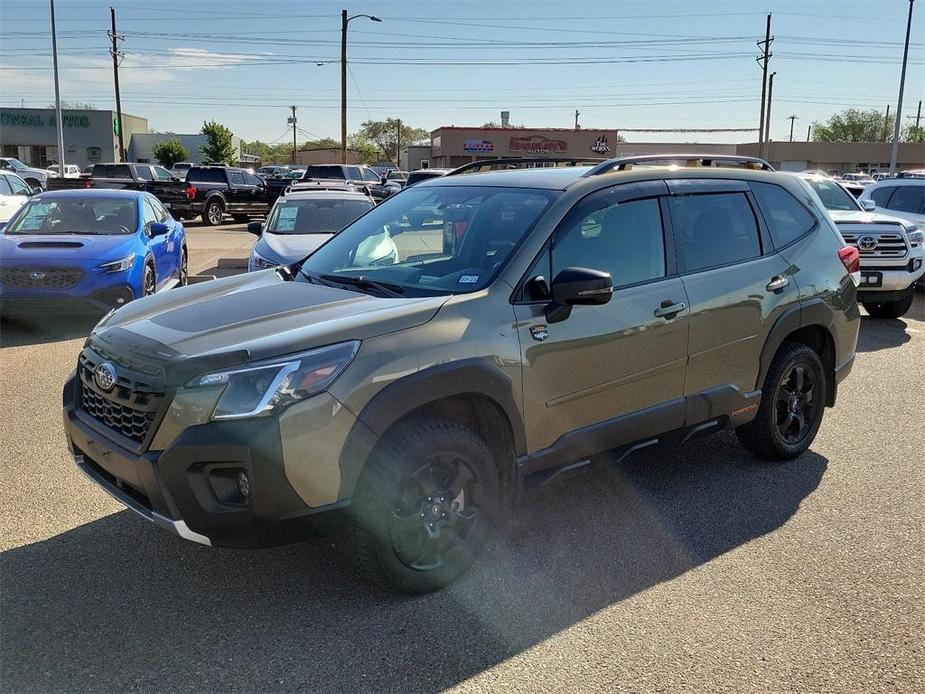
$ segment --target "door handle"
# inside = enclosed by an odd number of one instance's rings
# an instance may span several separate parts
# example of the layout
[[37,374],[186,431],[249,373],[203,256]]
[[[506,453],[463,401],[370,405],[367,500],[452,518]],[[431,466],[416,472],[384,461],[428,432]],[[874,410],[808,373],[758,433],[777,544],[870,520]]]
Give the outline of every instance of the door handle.
[[765,288],[771,292],[777,292],[783,289],[789,285],[789,278],[783,275],[779,275],[772,278]]
[[659,308],[655,309],[654,315],[658,317],[670,318],[682,311],[686,308],[686,304],[682,302],[674,303],[670,300],[666,300],[661,303]]

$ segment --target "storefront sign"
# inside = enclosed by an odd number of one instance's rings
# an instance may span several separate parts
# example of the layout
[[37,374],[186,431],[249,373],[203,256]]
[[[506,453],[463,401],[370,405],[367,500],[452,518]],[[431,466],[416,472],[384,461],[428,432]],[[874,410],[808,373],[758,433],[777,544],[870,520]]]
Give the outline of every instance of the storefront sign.
[[[57,121],[54,114],[46,116],[40,113],[26,113],[0,112],[0,126],[11,127],[15,126],[24,127],[56,127]],[[90,124],[90,119],[88,115],[66,113],[62,115],[62,120],[65,127],[74,128],[88,128]]]
[[590,147],[591,151],[595,153],[602,154],[612,151],[610,145],[609,147],[607,135],[600,135]]
[[463,145],[463,151],[469,153],[485,153],[494,152],[495,150],[494,144],[490,141],[482,139],[465,139]]
[[561,152],[567,151],[567,142],[562,140],[554,140],[538,135],[521,137],[511,137],[509,147],[511,151],[540,153]]

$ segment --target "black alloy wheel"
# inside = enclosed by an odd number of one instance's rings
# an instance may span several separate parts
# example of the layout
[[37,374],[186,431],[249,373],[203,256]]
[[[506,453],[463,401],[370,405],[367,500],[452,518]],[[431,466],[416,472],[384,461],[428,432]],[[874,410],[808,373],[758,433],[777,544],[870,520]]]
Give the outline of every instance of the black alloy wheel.
[[804,364],[797,363],[787,371],[779,384],[775,402],[776,408],[776,425],[780,436],[787,444],[796,445],[809,433],[815,420],[815,412],[818,405],[815,373]]

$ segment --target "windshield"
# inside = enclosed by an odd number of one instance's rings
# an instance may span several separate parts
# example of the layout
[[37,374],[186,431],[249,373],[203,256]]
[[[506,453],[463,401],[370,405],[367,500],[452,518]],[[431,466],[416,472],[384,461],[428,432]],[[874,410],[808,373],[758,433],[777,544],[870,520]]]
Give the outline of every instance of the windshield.
[[471,292],[487,286],[559,193],[551,191],[496,187],[443,186],[407,189],[390,198],[348,227],[308,258],[302,266],[302,276],[307,278],[335,275],[365,279],[397,286],[403,295]]
[[137,230],[137,205],[134,198],[105,198],[89,199],[67,198],[41,198],[28,201],[3,231],[7,234],[79,234],[102,235],[131,234]]
[[826,209],[836,211],[857,211],[860,209],[852,195],[846,191],[843,187],[833,180],[809,180],[810,185],[817,193]]
[[12,169],[17,170],[21,170],[29,168],[19,160],[14,158],[8,158],[7,161]]
[[373,202],[363,199],[318,199],[289,200],[281,199],[273,209],[265,228],[266,232],[278,234],[297,234],[332,233],[342,229],[373,206]]

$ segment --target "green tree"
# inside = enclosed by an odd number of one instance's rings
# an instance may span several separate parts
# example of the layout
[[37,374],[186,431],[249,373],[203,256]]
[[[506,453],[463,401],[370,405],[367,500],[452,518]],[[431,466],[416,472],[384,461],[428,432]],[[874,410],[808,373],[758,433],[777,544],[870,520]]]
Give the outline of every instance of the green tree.
[[[389,158],[388,155],[383,153],[382,149],[359,132],[348,135],[347,145],[348,149],[360,152],[364,163],[371,163],[383,158]],[[337,143],[338,148],[341,143]]]
[[925,127],[919,126],[911,125],[906,128],[902,138],[904,142],[919,143],[925,143]]
[[388,118],[383,121],[367,121],[361,124],[359,131],[355,134],[374,145],[380,150],[386,159],[391,159],[397,156],[399,141],[402,146],[429,142],[429,132],[421,128],[416,128],[406,125],[400,119]]
[[189,157],[189,152],[181,143],[178,139],[168,139],[155,144],[153,148],[153,153],[158,163],[168,169],[173,167],[177,162],[186,161]]
[[860,110],[856,109],[849,109],[831,116],[825,123],[813,122],[812,131],[814,141],[827,142],[883,142],[888,141],[892,138],[893,128],[893,116],[887,119],[883,113],[875,109]]
[[213,121],[203,123],[201,133],[207,136],[208,142],[206,146],[199,146],[200,151],[206,163],[217,164],[234,164],[237,160],[237,153],[234,145],[232,132],[225,126]]

